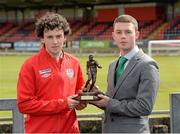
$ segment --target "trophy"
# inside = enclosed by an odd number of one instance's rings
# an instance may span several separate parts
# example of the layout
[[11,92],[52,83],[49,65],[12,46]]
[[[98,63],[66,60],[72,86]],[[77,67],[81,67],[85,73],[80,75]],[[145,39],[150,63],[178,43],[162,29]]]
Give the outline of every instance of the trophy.
[[98,94],[103,94],[103,92],[99,91],[98,86],[95,85],[97,73],[97,68],[101,68],[100,69],[102,68],[98,63],[97,61],[93,59],[94,57],[93,55],[89,55],[89,60],[87,61],[86,68],[87,73],[88,77],[88,81],[87,79],[85,86],[83,88],[82,93],[81,93],[76,97],[75,98],[76,100],[83,101],[95,101],[100,100],[100,97],[99,99]]

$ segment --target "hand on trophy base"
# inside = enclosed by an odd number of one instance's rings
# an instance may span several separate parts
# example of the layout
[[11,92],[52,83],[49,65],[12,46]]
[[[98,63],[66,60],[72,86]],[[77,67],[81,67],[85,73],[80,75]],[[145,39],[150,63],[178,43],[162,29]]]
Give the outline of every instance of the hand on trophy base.
[[81,101],[96,101],[100,100],[100,97],[99,99],[98,94],[105,94],[102,92],[100,92],[96,86],[94,86],[93,91],[90,91],[88,90],[90,86],[89,87],[89,84],[87,88],[83,88],[83,92],[81,93],[76,97],[74,99]]

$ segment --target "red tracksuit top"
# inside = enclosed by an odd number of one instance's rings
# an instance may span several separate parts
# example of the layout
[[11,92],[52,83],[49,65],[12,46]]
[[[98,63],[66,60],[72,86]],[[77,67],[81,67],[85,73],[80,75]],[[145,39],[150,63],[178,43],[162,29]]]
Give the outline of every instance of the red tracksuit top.
[[81,92],[82,87],[84,83],[83,75],[82,72],[79,61],[71,55],[64,52],[63,58],[58,62],[48,54],[44,47],[37,54],[33,56],[26,60],[22,66],[20,71],[19,76],[17,87],[18,90],[17,95],[18,105],[19,111],[27,115],[25,122],[25,133],[42,132],[53,132],[60,133],[64,132],[73,133],[79,133],[78,123],[75,110],[69,109],[67,101],[67,97]]

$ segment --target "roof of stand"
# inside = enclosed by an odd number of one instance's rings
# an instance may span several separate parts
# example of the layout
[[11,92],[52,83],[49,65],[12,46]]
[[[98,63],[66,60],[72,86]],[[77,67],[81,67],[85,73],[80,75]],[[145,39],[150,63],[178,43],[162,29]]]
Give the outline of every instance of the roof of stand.
[[34,8],[36,9],[45,8],[59,7],[64,8],[82,7],[92,7],[96,5],[106,5],[119,4],[123,4],[140,3],[148,3],[152,2],[161,3],[166,3],[172,4],[180,0],[0,0],[0,9],[10,9],[8,10],[15,9]]

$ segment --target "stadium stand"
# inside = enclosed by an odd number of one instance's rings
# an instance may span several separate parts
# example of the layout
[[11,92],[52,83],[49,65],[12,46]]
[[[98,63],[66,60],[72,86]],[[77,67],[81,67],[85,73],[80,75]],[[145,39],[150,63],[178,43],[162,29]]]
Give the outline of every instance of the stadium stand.
[[173,18],[172,22],[171,20],[167,27],[167,29],[164,33],[164,39],[174,39],[178,38],[179,35],[180,37],[180,16],[176,16],[174,20]]
[[1,35],[6,32],[13,27],[13,24],[9,22],[3,22],[5,23],[0,23],[0,35]]
[[103,30],[105,31],[99,35],[98,34],[98,39],[101,40],[112,40],[112,39],[111,35],[112,37],[113,26],[111,25],[114,25],[112,23],[110,24],[109,25],[106,29],[107,30]]
[[[179,39],[180,37],[180,16],[176,16],[175,19],[172,20],[168,22],[161,19],[154,20],[150,21],[141,21],[139,22],[140,32],[140,39],[159,39],[157,40],[166,39]],[[112,31],[112,22],[102,23],[100,23],[93,21],[87,24],[82,24],[84,23],[80,20],[75,20],[77,21],[70,21],[70,26],[71,24],[73,34],[72,35],[71,40],[75,40],[84,39],[90,40],[95,38],[98,40],[110,40],[112,39],[111,35]],[[17,25],[7,22],[0,24],[0,41],[3,42],[13,42],[17,41],[22,40],[26,41],[37,40],[34,33],[34,25],[31,21],[31,23],[26,23],[19,25]]]
[[109,25],[105,23],[101,24],[103,23],[95,23],[94,27],[88,31],[89,32],[85,35],[89,36],[93,36],[92,37],[96,36],[105,30],[106,30],[106,29],[108,26]]
[[68,22],[70,22],[70,26],[72,30],[73,33],[77,31],[77,30],[83,26],[83,24],[82,20],[78,19],[79,20],[75,20],[69,19]]
[[[112,23],[114,22],[109,22],[105,23],[99,23],[89,24],[89,26],[85,26],[84,28],[77,32],[82,33],[77,36],[84,36],[83,38],[84,40],[86,36],[86,39],[92,39],[96,38],[98,40],[111,40],[112,30]],[[149,35],[161,25],[164,21],[165,20],[157,19],[159,20],[145,21],[141,21],[139,22],[140,26],[140,30],[141,34],[140,35],[140,39],[147,39]],[[89,30],[87,31],[85,33],[85,30]]]
[[86,35],[90,29],[91,29],[95,26],[95,22],[93,21],[87,24],[83,24],[82,27],[80,27],[74,34],[73,32],[73,37],[71,38],[75,40],[84,39],[89,39],[92,37],[89,37]]
[[163,22],[163,20],[159,19],[155,20],[154,20],[147,22],[140,22],[140,31],[141,35],[140,33],[140,39],[147,39],[150,34],[160,26]]
[[162,25],[160,25],[158,30],[155,32],[154,36],[153,36],[150,38],[148,39],[159,40],[166,39],[164,40],[173,39],[180,39],[180,16],[176,16],[175,18],[170,21],[165,21],[167,22],[162,23]]
[[[101,5],[100,7],[96,6],[93,8],[88,9],[83,7],[80,13],[81,15],[80,17],[78,13],[80,10],[72,8],[71,10],[62,10],[68,17],[68,21],[70,24],[72,31],[72,36],[68,37],[69,41],[78,40],[112,40],[112,33],[113,29],[112,27],[114,18],[118,16],[120,13],[124,13],[129,14],[137,18],[139,22],[140,40],[147,40],[180,39],[180,17],[177,13],[171,16],[171,20],[168,16],[169,11],[160,4],[156,3],[148,3],[148,4],[141,2],[144,4],[132,4],[134,5],[126,4],[121,4],[124,6],[117,6],[113,4],[110,8],[105,5]],[[32,14],[28,12],[21,15],[14,11],[13,13],[9,14],[5,11],[6,12],[2,11],[1,14],[5,13],[3,19],[8,21],[6,22],[0,21],[0,42],[14,42],[22,40],[27,41],[35,41],[39,40],[35,37],[34,28],[34,24],[33,20],[34,20],[46,12],[49,9],[46,7],[47,9],[36,11],[34,12],[32,8]],[[15,20],[8,20],[8,16],[11,16],[13,19],[12,15],[14,16]],[[177,3],[175,8],[177,10],[180,4]],[[20,21],[22,23],[16,23]]]

